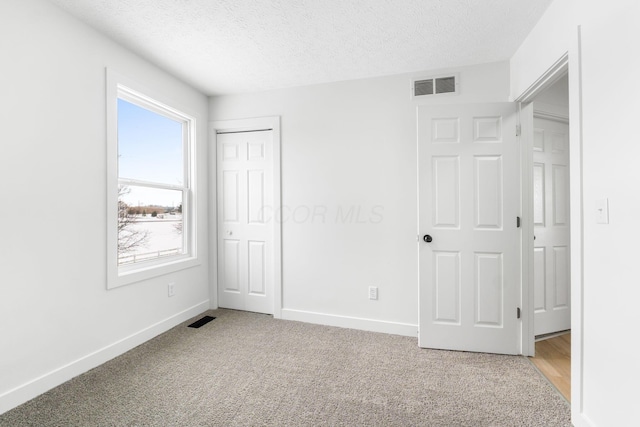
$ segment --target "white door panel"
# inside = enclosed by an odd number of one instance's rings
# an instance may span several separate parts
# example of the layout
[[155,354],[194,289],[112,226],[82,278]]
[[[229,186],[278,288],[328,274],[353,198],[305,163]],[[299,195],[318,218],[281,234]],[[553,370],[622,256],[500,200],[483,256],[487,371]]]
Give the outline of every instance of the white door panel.
[[[420,347],[513,354],[519,353],[519,321],[516,316],[520,291],[520,233],[516,226],[516,218],[519,213],[519,151],[516,141],[515,105],[510,103],[495,104],[436,106],[418,106],[418,121],[420,268],[420,298],[419,343]],[[427,244],[421,238],[428,233],[434,240]]]
[[273,206],[272,191],[268,191],[273,185],[272,156],[272,131],[259,131],[222,134],[217,134],[218,218],[218,294],[220,307],[273,314],[273,257],[274,231],[271,223],[267,221],[266,215],[268,208]]
[[534,297],[535,303],[534,330],[536,336],[570,329],[570,323],[569,206],[569,153],[568,149],[569,133],[568,124],[546,119],[534,118],[534,140],[533,155],[534,165],[533,182],[534,224]]
[[542,247],[536,247],[534,250],[534,272],[535,270],[534,279],[534,311],[537,312],[544,309],[546,305],[546,289],[545,285],[546,281],[546,248]]

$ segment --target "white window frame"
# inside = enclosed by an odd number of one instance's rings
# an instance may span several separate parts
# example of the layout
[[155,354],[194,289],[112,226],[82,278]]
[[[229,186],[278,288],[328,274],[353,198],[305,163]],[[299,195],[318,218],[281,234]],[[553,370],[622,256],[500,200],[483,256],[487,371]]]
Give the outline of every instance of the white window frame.
[[[196,235],[195,161],[196,133],[196,121],[194,117],[170,106],[165,100],[170,97],[157,90],[151,90],[107,68],[107,91],[106,95],[107,109],[107,274],[107,289],[111,289],[192,267],[200,264],[197,254]],[[118,263],[118,188],[122,184],[142,187],[182,191],[183,243],[184,253],[121,266]],[[118,98],[158,114],[183,123],[184,182],[182,186],[143,181],[143,180],[120,178],[118,168]]]

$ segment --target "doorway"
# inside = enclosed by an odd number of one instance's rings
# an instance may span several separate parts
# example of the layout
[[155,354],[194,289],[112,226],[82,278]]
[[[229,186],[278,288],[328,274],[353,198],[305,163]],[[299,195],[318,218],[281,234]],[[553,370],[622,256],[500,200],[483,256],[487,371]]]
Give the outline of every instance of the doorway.
[[281,305],[281,226],[278,216],[280,204],[280,154],[279,117],[215,122],[211,126],[212,143],[210,147],[210,170],[215,171],[215,183],[210,184],[213,191],[209,198],[216,207],[211,222],[211,247],[215,248],[216,272],[212,292],[217,298],[213,306],[269,314],[280,317]]
[[534,305],[534,333],[537,339],[564,331],[570,330],[570,258],[569,171],[569,133],[568,76],[565,75],[533,100],[533,142],[532,146],[533,170],[532,194],[533,198],[534,254]]
[[570,254],[569,140],[569,109],[568,76],[566,72],[554,84],[534,97],[529,110],[533,112],[532,142],[530,146],[532,163],[531,201],[533,209],[533,240],[530,248],[533,252],[533,300],[531,306],[533,310],[533,329],[535,337],[535,356],[531,360],[540,371],[559,391],[567,400],[571,400],[571,295]]

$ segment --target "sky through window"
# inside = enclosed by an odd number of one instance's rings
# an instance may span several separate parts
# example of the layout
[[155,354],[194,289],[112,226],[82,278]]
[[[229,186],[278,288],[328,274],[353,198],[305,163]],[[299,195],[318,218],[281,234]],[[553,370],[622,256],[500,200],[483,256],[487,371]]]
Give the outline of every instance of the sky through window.
[[[118,172],[121,179],[132,179],[165,184],[182,186],[184,182],[183,139],[183,123],[177,121],[141,107],[122,99],[118,99]],[[179,192],[161,192],[143,187],[130,187],[128,193],[121,198],[129,205],[155,205],[176,207],[182,203],[181,197],[175,197]]]

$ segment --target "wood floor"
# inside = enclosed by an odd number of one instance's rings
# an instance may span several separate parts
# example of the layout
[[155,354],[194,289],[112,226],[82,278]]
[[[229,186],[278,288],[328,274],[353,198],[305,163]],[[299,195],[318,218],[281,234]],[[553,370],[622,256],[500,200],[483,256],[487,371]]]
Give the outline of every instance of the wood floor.
[[571,399],[570,379],[571,373],[570,367],[571,361],[571,333],[566,333],[561,335],[536,342],[535,347],[535,352],[536,356],[530,359],[534,364],[560,392],[570,403]]

